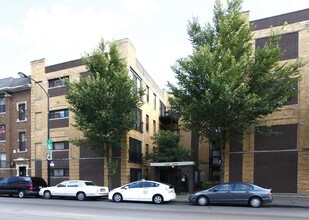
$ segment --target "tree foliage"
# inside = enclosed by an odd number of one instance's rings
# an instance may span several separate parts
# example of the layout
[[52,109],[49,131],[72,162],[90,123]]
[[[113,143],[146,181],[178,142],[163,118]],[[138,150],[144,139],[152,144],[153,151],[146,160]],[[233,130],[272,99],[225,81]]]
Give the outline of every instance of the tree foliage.
[[154,140],[154,144],[158,144],[158,149],[154,149],[147,157],[147,159],[150,159],[155,162],[169,162],[186,161],[190,160],[190,152],[188,149],[181,147],[183,146],[178,145],[179,135],[174,134],[170,131],[160,130],[159,132],[155,134],[152,138]]
[[[67,101],[71,105],[70,109],[74,114],[75,124],[76,128],[83,132],[83,136],[72,141],[79,146],[87,147],[98,148],[107,159],[111,159],[111,149],[125,146],[125,136],[127,132],[131,130],[136,122],[136,118],[134,114],[139,103],[140,91],[136,90],[133,80],[130,79],[128,72],[129,72],[124,59],[120,57],[116,41],[108,44],[101,40],[97,48],[91,52],[86,54],[82,59],[89,73],[89,76],[80,78],[80,81],[72,82],[68,82],[68,91],[66,97]],[[108,161],[109,177],[115,172],[117,165],[110,160]]]
[[194,52],[186,58],[180,58],[172,68],[178,81],[178,85],[168,84],[174,97],[170,101],[181,113],[185,128],[196,130],[201,138],[206,138],[217,148],[224,150],[225,144],[228,140],[231,133],[238,133],[241,137],[264,117],[280,108],[297,93],[295,86],[300,79],[299,72],[304,63],[298,60],[292,63],[285,63],[279,62],[282,54],[278,45],[281,36],[272,33],[267,44],[263,48],[253,49],[254,44],[252,30],[241,12],[241,0],[229,0],[225,9],[219,0],[217,0],[214,7],[213,25],[207,23],[203,28],[199,23],[198,19],[194,18],[188,25],[188,33]]

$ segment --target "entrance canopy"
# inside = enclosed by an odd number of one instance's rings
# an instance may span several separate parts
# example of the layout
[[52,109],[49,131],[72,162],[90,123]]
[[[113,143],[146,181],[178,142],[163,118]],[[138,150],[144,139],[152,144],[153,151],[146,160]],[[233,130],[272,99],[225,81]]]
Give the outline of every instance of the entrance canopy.
[[158,162],[150,163],[150,166],[155,167],[167,167],[182,166],[194,166],[196,163],[193,161],[182,161],[178,162]]

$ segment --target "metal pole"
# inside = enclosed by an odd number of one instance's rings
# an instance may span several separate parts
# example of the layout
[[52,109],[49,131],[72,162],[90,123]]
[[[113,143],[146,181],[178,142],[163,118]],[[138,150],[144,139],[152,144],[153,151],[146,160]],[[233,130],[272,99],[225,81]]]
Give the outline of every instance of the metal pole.
[[[23,78],[27,78],[31,80],[36,84],[39,85],[42,90],[43,90],[46,95],[47,99],[47,136],[46,145],[47,145],[48,141],[50,138],[50,133],[49,116],[49,98],[50,98],[48,93],[41,84],[41,83],[35,80],[30,77],[29,77],[25,74],[21,72],[18,72],[18,75]],[[51,162],[49,158],[47,158],[47,183],[49,187],[50,185],[50,162]],[[47,146],[46,146],[46,150],[47,150]]]

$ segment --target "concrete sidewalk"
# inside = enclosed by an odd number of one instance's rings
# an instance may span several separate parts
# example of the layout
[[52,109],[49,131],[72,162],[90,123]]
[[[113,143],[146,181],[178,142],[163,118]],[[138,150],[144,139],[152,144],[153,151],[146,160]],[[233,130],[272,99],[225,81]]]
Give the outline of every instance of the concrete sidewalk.
[[[272,203],[264,204],[264,206],[283,207],[294,207],[309,208],[309,195],[297,194],[293,194],[273,193],[273,201]],[[176,198],[177,199],[172,201],[178,202],[189,203],[188,198],[189,194],[177,194]]]

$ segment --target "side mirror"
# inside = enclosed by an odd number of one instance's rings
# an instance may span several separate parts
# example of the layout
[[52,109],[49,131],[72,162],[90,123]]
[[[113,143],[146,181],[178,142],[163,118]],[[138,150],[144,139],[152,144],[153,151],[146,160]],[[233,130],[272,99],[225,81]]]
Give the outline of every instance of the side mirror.
[[217,188],[214,188],[213,191],[216,192],[218,191]]

